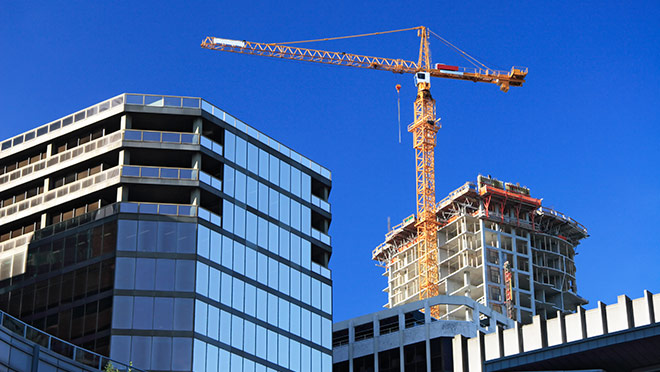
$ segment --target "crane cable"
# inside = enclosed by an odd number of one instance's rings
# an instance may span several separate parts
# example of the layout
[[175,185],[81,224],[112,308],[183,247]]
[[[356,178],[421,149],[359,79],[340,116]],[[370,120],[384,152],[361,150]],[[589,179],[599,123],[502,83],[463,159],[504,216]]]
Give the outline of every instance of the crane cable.
[[401,120],[400,101],[400,93],[401,85],[397,84],[395,87],[397,91],[397,97],[398,117],[398,141],[400,145],[401,143]]
[[407,31],[420,29],[422,27],[413,27],[411,28],[400,29],[394,30],[386,31],[370,33],[354,35],[335,37],[318,39],[295,41],[288,42],[268,43],[271,44],[275,44],[282,45],[303,43],[312,42],[327,41],[361,37],[370,36],[393,33]]
[[487,66],[475,58],[471,56],[445,39],[440,36],[431,30],[429,29],[430,33],[441,41],[446,45],[454,49],[460,55],[469,62],[476,67],[479,68],[472,60],[476,62],[480,65],[487,69],[492,69]]

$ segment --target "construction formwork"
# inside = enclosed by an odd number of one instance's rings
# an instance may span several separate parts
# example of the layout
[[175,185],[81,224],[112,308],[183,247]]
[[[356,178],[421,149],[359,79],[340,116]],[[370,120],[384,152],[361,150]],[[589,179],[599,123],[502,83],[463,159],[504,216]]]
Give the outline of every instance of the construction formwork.
[[[575,250],[580,241],[588,236],[586,228],[568,216],[541,205],[541,199],[530,197],[529,189],[487,177],[479,176],[477,183],[468,182],[452,192],[437,204],[436,215],[438,222],[438,254],[437,261],[439,276],[438,286],[440,294],[466,296],[524,323],[529,323],[534,315],[553,316],[557,310],[568,312],[588,302],[577,294],[576,271],[574,262]],[[386,233],[385,241],[372,252],[372,258],[385,268],[384,276],[388,277],[388,286],[383,290],[388,293],[387,307],[392,307],[419,299],[419,281],[417,259],[417,232],[414,214]],[[470,308],[446,305],[439,308],[439,319],[462,320],[471,317]]]

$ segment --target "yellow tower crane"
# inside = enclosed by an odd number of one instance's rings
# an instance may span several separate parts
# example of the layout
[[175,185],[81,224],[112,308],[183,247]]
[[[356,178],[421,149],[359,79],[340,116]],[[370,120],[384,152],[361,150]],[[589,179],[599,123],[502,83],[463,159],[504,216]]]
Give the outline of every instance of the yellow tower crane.
[[[527,74],[527,68],[512,67],[510,71],[497,71],[489,68],[431,31],[426,26],[357,35],[281,43],[266,43],[227,39],[207,36],[201,44],[202,48],[214,50],[336,65],[414,74],[418,93],[414,105],[414,121],[407,129],[413,134],[416,163],[416,187],[418,247],[418,270],[420,281],[419,299],[429,298],[439,294],[437,256],[437,233],[438,223],[436,218],[434,149],[436,145],[436,134],[440,127],[436,115],[435,101],[430,94],[430,77],[435,77],[497,84],[505,93],[512,86],[522,86]],[[410,30],[417,30],[420,41],[419,57],[417,63],[410,60],[375,57],[346,53],[294,47],[289,45],[299,43],[335,40],[356,37],[377,35]],[[440,64],[431,65],[429,42],[429,35],[434,35],[466,57],[475,67],[469,68]],[[432,316],[438,318],[438,310],[436,306],[430,310]],[[479,63],[482,67],[477,66],[474,62]]]

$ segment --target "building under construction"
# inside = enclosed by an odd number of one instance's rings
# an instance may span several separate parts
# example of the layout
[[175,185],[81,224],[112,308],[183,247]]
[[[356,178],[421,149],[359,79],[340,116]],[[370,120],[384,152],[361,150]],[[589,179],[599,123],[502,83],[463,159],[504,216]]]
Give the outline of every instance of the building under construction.
[[[554,316],[557,310],[568,312],[588,302],[577,294],[576,271],[574,260],[575,250],[580,241],[588,236],[586,228],[568,216],[542,205],[541,199],[530,196],[529,189],[515,184],[505,183],[490,177],[479,176],[476,184],[468,182],[445,197],[436,205],[438,255],[437,260],[439,294],[464,295],[524,323],[530,323],[533,315]],[[386,269],[388,301],[386,307],[392,307],[420,299],[416,219],[413,214],[387,233],[385,241],[372,252],[372,257]],[[439,305],[437,313],[441,319],[472,319],[471,309],[458,305]]]

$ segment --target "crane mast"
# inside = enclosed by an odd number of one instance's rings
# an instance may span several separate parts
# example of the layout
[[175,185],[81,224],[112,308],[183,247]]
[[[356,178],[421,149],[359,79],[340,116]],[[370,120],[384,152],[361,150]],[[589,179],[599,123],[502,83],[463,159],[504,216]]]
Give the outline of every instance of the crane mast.
[[[424,299],[439,295],[439,289],[437,231],[439,223],[436,218],[435,187],[435,163],[434,154],[437,133],[440,128],[436,115],[435,101],[430,94],[430,78],[434,77],[495,84],[505,93],[512,86],[522,86],[528,73],[526,68],[512,67],[510,71],[499,71],[484,67],[469,68],[444,65],[432,66],[431,61],[429,39],[430,30],[426,27],[421,26],[407,29],[344,37],[331,38],[307,41],[321,41],[342,39],[350,37],[366,36],[411,30],[417,30],[420,41],[419,57],[417,63],[408,60],[367,56],[347,53],[295,47],[288,45],[299,42],[281,43],[265,43],[226,39],[207,36],[202,43],[202,48],[214,50],[336,65],[389,71],[402,74],[407,73],[414,74],[417,90],[417,94],[414,104],[414,121],[406,128],[413,134],[416,168],[416,219],[419,286],[419,298]],[[430,311],[432,317],[439,318],[439,307],[433,306]]]
[[[415,76],[418,90],[414,106],[414,122],[407,128],[413,135],[413,146],[415,150],[416,174],[416,190],[417,220],[416,225],[418,236],[418,242],[417,246],[420,299],[430,298],[439,294],[438,280],[439,280],[437,260],[438,256],[437,245],[437,231],[438,225],[435,214],[435,170],[434,153],[437,133],[440,128],[436,121],[436,112],[435,101],[430,94],[430,55],[427,29],[423,26],[418,32],[420,39],[420,46],[418,66],[419,70]],[[438,317],[438,308],[434,306],[431,310],[431,316]]]

